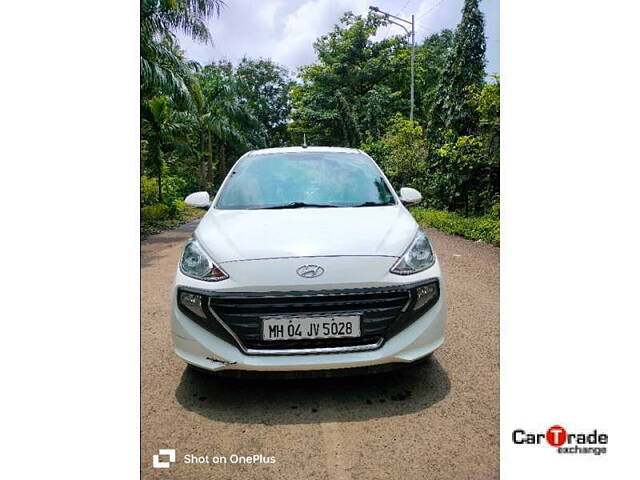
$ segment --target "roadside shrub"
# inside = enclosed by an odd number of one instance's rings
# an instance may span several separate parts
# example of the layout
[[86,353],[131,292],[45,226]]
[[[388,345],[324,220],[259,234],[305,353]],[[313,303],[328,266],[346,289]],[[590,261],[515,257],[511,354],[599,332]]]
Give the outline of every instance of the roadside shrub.
[[460,136],[454,142],[446,143],[437,151],[439,158],[437,165],[430,174],[435,187],[434,191],[448,209],[461,212],[467,215],[486,213],[495,202],[499,192],[499,158],[489,155],[486,143],[482,137],[474,136]]
[[169,218],[173,219],[178,218],[185,209],[185,205],[184,201],[180,200],[174,200],[166,204],[167,208],[167,214]]
[[394,187],[412,187],[420,189],[422,185],[422,180],[425,176],[427,148],[423,130],[417,123],[402,119],[401,115],[396,115],[381,141],[369,146],[371,151],[378,149],[377,153],[382,153],[378,158],[374,157],[381,167]]
[[154,204],[158,202],[157,196],[158,192],[157,179],[147,177],[143,175],[140,178],[140,201],[142,207]]
[[381,167],[384,172],[385,168],[382,166],[388,163],[389,150],[383,142],[379,140],[380,141],[373,141],[366,143],[362,144],[360,147],[363,151],[373,158]]
[[141,222],[152,222],[166,220],[170,218],[169,212],[170,208],[164,204],[156,204],[145,206],[141,208]]
[[[412,208],[411,212],[418,223],[420,224],[437,228],[447,233],[452,234],[459,235],[472,240],[481,240],[495,246],[500,246],[500,221],[498,216],[492,215],[496,207],[492,207],[492,214],[480,216],[474,217],[465,217],[455,213],[445,211],[421,208]],[[499,203],[497,208],[499,213]]]
[[489,212],[489,215],[499,219],[500,215],[500,203],[498,202],[496,202],[491,208]]
[[[167,176],[162,178],[163,196],[163,203],[170,205],[175,201],[182,200],[192,190],[187,181],[177,176]],[[140,199],[142,207],[157,204],[158,202],[158,182],[157,178],[152,178],[145,176],[140,176]]]
[[162,182],[163,192],[163,202],[169,204],[175,200],[182,200],[188,193],[192,193],[188,189],[186,180],[178,176],[168,175],[163,178]]

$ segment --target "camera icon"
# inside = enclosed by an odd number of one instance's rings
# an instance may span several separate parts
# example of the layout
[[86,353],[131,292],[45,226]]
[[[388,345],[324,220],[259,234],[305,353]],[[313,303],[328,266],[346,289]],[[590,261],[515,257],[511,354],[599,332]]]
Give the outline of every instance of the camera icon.
[[[153,468],[169,468],[171,464],[175,462],[176,456],[175,449],[159,449],[157,454],[153,456]],[[161,461],[160,459],[161,455],[162,457],[168,456],[168,460]]]

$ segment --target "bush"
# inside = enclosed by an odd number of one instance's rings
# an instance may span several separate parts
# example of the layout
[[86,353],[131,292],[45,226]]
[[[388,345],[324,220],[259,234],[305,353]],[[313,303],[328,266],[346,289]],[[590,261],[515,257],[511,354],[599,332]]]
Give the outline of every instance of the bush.
[[190,193],[187,185],[187,181],[178,176],[165,175],[162,180],[163,194],[163,202],[169,204],[176,200],[180,200]]
[[500,203],[498,202],[494,204],[489,211],[489,215],[499,219],[500,215]]
[[437,151],[439,158],[438,165],[431,173],[431,179],[436,187],[434,191],[447,209],[461,212],[467,215],[485,213],[494,204],[499,193],[499,158],[490,155],[483,138],[475,136],[460,136],[453,142],[443,144]]
[[[192,191],[192,187],[188,185],[187,181],[177,176],[167,176],[162,178],[163,196],[163,203],[170,205],[174,202],[181,200]],[[152,178],[145,176],[140,176],[140,196],[141,206],[153,205],[158,203],[158,183],[157,178]]]
[[[411,212],[418,223],[440,229],[446,233],[459,235],[472,240],[481,240],[495,246],[500,246],[500,218],[494,214],[496,211],[496,205],[492,209],[492,214],[475,217],[465,217],[455,213],[445,211],[421,208],[412,208]],[[497,211],[499,214],[499,203],[497,207]]]
[[[187,207],[180,201],[175,201],[171,205],[157,204],[141,208],[141,239],[145,238],[149,235],[172,229],[182,224],[200,219],[206,213],[205,210]],[[174,209],[173,218],[170,210]]]
[[151,205],[145,206],[141,208],[141,222],[153,222],[165,220],[171,218],[169,213],[170,209],[167,205],[163,204],[155,204]]
[[168,214],[169,218],[174,219],[179,217],[185,208],[185,203],[181,200],[174,200],[166,204],[168,208]]
[[158,200],[157,198],[158,192],[157,179],[147,177],[143,175],[140,178],[140,201],[142,207],[155,204]]
[[427,150],[423,129],[415,122],[405,120],[399,115],[395,115],[386,133],[380,141],[372,142],[362,145],[362,149],[375,159],[383,170],[391,183],[395,188],[406,187],[422,188],[421,180],[425,175],[425,161]]

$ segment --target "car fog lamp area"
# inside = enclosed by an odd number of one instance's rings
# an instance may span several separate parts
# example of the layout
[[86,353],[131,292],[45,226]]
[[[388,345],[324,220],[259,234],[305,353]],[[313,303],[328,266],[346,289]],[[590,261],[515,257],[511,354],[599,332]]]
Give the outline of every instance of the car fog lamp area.
[[438,299],[439,295],[439,286],[437,282],[432,283],[416,288],[416,301],[413,310],[417,310],[423,307],[428,304],[432,303]]
[[200,295],[194,293],[183,291],[179,291],[179,301],[180,305],[194,314],[199,317],[204,319],[206,316],[203,310],[202,305],[202,300]]

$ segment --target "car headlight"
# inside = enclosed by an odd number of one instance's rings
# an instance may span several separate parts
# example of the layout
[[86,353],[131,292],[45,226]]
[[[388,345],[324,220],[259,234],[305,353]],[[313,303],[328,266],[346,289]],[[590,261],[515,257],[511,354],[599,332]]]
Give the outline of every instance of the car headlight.
[[426,235],[422,230],[418,230],[414,240],[406,251],[393,266],[390,270],[391,273],[402,275],[407,275],[419,272],[431,267],[435,262],[435,257],[429,241]]
[[213,262],[204,251],[195,238],[191,238],[186,245],[180,263],[180,268],[181,272],[190,277],[201,280],[210,281],[219,281],[229,278],[228,274]]

